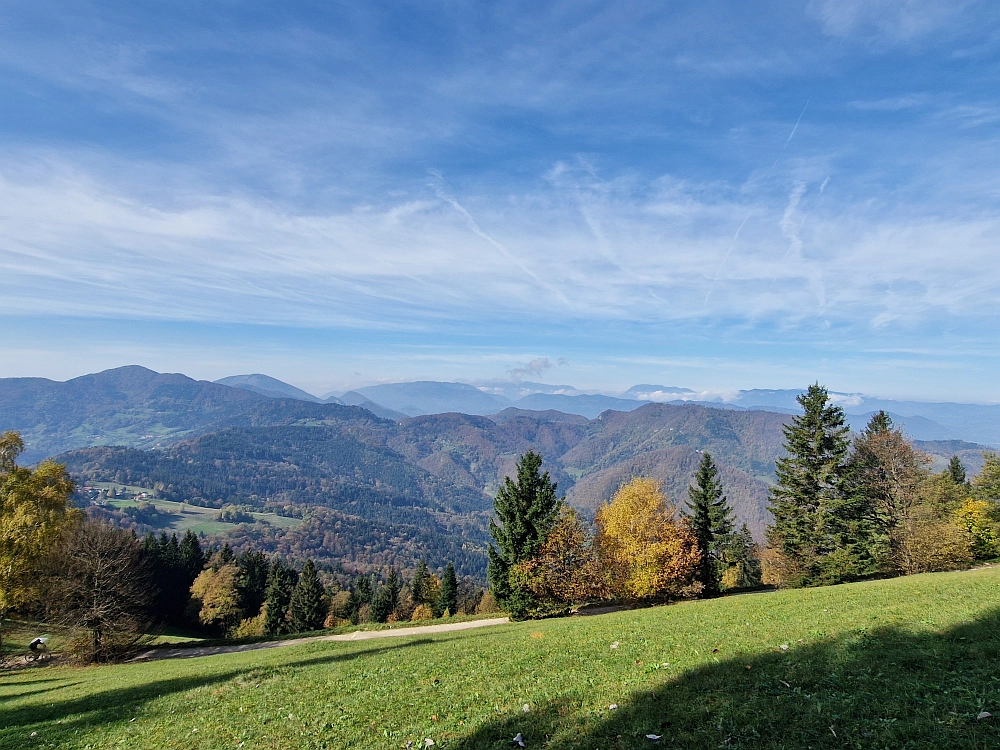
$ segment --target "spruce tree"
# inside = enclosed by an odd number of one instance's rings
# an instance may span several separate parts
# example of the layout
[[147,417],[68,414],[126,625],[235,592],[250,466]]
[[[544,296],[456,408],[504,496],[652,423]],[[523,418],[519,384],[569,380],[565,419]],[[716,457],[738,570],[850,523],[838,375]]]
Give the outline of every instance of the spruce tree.
[[265,606],[265,635],[274,636],[289,632],[286,615],[288,611],[292,593],[296,580],[295,572],[283,564],[279,558],[275,558],[272,562],[268,573]]
[[710,454],[705,451],[695,475],[695,483],[688,488],[690,512],[688,516],[702,556],[695,579],[702,583],[704,596],[713,596],[719,593],[724,563],[722,557],[733,531],[732,512],[718,477],[718,470]]
[[956,484],[961,485],[965,484],[967,480],[966,470],[960,458],[955,454],[950,460],[947,470]]
[[421,559],[414,573],[411,584],[411,593],[414,603],[418,606],[425,602],[426,595],[425,591],[427,582],[429,577],[429,570],[425,559]]
[[449,562],[447,566],[442,580],[440,594],[436,609],[435,615],[439,617],[446,612],[451,616],[455,615],[457,611],[458,583],[454,565]]
[[374,622],[385,622],[395,609],[398,603],[398,597],[401,588],[396,570],[391,569],[386,581],[379,586],[372,597],[369,613],[370,620]]
[[296,585],[291,597],[290,606],[290,619],[293,632],[304,632],[322,629],[326,617],[328,606],[325,589],[319,579],[315,565],[312,560],[308,559],[303,567]]
[[770,492],[770,508],[774,521],[768,532],[769,543],[783,554],[793,569],[787,581],[789,585],[815,585],[848,577],[854,572],[850,553],[844,546],[845,524],[856,512],[850,496],[844,491],[850,442],[845,413],[840,407],[830,404],[827,389],[816,383],[796,398],[804,412],[783,428],[786,456],[778,459],[776,467],[777,482]]
[[180,562],[185,574],[188,588],[202,571],[206,560],[197,536],[189,528],[181,540],[179,550]]
[[488,578],[492,592],[498,604],[516,618],[525,616],[534,603],[534,597],[527,588],[511,584],[510,570],[519,563],[534,557],[545,540],[555,520],[561,501],[556,494],[556,484],[551,481],[548,472],[541,473],[542,456],[530,450],[518,460],[516,482],[507,477],[497,492],[494,503],[494,516],[489,525],[491,535],[497,546],[488,545]]
[[757,554],[757,548],[748,526],[744,523],[739,531],[732,535],[724,553],[726,564],[732,568],[736,568],[736,575],[732,584],[737,589],[755,588],[762,584],[762,569],[760,560]]

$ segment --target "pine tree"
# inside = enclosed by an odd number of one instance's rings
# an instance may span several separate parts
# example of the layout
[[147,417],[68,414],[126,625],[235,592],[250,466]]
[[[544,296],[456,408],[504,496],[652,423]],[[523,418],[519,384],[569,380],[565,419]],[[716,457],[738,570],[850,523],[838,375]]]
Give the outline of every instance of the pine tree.
[[304,632],[322,629],[326,617],[328,606],[325,590],[318,577],[316,567],[312,560],[308,559],[303,567],[296,585],[291,597],[290,606],[290,621],[293,632]]
[[511,584],[510,571],[513,566],[534,556],[544,542],[556,518],[561,501],[556,494],[556,484],[551,481],[548,472],[541,473],[542,455],[528,450],[517,463],[517,481],[505,478],[495,497],[494,506],[495,519],[490,519],[489,530],[497,546],[488,545],[488,579],[496,601],[515,618],[522,617],[532,606],[533,596],[527,588]]
[[724,564],[722,557],[733,531],[732,510],[724,494],[716,466],[710,454],[705,451],[695,476],[695,484],[688,487],[691,526],[697,540],[701,558],[695,579],[702,583],[704,596],[713,596],[719,593]]
[[390,572],[385,582],[378,587],[374,594],[370,606],[369,617],[372,622],[386,622],[388,618],[396,608],[401,587],[398,575],[394,569],[390,569]]
[[414,573],[411,584],[411,593],[414,603],[418,606],[425,602],[426,595],[425,591],[429,575],[427,564],[425,559],[421,559]]
[[457,611],[458,583],[454,565],[449,562],[446,568],[442,581],[439,599],[437,605],[438,612],[434,612],[436,616],[440,617],[446,612],[451,616],[455,615]]
[[947,470],[956,484],[961,485],[965,484],[967,480],[966,470],[960,458],[955,454],[950,460]]
[[849,444],[849,432],[844,411],[840,407],[830,404],[827,389],[815,383],[796,399],[804,411],[784,427],[786,457],[778,459],[776,467],[777,482],[770,492],[770,508],[774,521],[768,532],[769,543],[783,555],[794,571],[789,576],[788,585],[813,585],[849,577],[853,572],[850,551],[843,548],[844,522],[850,519],[856,510],[845,490]]

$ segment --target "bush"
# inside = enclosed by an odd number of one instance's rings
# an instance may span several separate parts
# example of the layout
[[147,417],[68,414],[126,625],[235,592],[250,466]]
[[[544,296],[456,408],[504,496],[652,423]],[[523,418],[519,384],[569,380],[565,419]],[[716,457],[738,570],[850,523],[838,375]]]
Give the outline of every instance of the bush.
[[433,611],[429,604],[421,604],[415,608],[411,617],[411,621],[416,621],[429,620],[433,619]]
[[909,522],[900,562],[900,566],[904,572],[910,574],[961,569],[970,565],[973,561],[973,539],[969,533],[952,520],[919,515]]
[[237,626],[229,631],[228,635],[232,638],[238,638],[259,637],[265,635],[265,614],[263,611],[255,617],[242,620]]
[[491,591],[486,590],[483,594],[478,604],[475,609],[475,614],[492,614],[501,612]]

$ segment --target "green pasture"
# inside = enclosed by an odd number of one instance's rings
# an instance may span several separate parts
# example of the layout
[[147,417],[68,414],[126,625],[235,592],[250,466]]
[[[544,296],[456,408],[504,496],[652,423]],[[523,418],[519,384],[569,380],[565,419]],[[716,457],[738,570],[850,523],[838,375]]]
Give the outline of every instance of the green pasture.
[[[404,748],[407,742],[453,749],[511,748],[514,735],[522,733],[528,748],[977,748],[1000,748],[1000,569],[982,569],[815,589],[744,595],[605,615],[520,623],[464,632],[352,642],[316,643],[207,657],[96,667],[50,666],[0,674],[0,748]],[[662,736],[655,745],[645,734]]]
[[[170,514],[169,523],[163,528],[172,530],[181,534],[189,529],[194,533],[217,534],[233,528],[234,524],[215,520],[220,511],[216,509],[158,499],[149,498],[144,500],[124,499],[106,499],[107,505],[119,508],[134,507],[140,503],[150,503],[161,512]],[[293,528],[302,524],[302,519],[281,516],[274,513],[250,512],[254,518],[281,529]],[[130,493],[151,492],[150,489],[103,482],[95,482],[88,485],[100,489],[125,487]]]

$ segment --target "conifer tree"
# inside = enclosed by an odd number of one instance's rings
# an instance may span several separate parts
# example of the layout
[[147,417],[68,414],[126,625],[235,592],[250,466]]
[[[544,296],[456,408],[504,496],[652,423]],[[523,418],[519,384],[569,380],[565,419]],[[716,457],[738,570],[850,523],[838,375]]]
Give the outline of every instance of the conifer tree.
[[533,557],[544,542],[556,518],[561,501],[556,495],[556,484],[551,481],[548,472],[541,473],[542,455],[528,450],[517,463],[517,482],[507,477],[497,492],[494,503],[494,516],[489,525],[491,535],[498,546],[488,545],[488,579],[496,601],[515,618],[522,617],[531,608],[534,598],[530,590],[510,582],[510,571],[517,564]]
[[454,565],[449,561],[442,579],[440,594],[436,609],[435,616],[441,617],[446,611],[451,617],[457,613],[458,583]]
[[704,596],[713,596],[719,593],[724,564],[723,554],[733,532],[732,511],[724,494],[716,466],[710,454],[705,451],[695,475],[695,484],[688,487],[691,528],[697,540],[701,558],[695,578],[702,583]]
[[411,584],[411,593],[414,603],[418,606],[423,603],[426,603],[426,588],[429,577],[429,570],[425,559],[421,559],[414,573]]
[[955,454],[950,460],[947,471],[957,485],[962,485],[966,483],[967,479],[966,470],[960,458]]
[[304,632],[322,629],[326,617],[328,606],[325,589],[319,580],[315,564],[309,558],[304,565],[290,600],[290,621],[293,632]]
[[401,587],[398,576],[395,569],[391,569],[385,582],[377,588],[372,598],[369,613],[370,620],[374,622],[386,622],[388,618],[396,608]]
[[768,532],[769,543],[789,561],[792,570],[786,582],[790,585],[812,585],[844,578],[853,573],[850,555],[843,547],[843,521],[849,519],[855,511],[845,490],[849,444],[849,431],[844,410],[830,403],[827,389],[816,383],[796,398],[805,413],[796,416],[784,428],[786,456],[778,459],[776,467],[777,482],[770,492],[770,508],[774,521]]
[[275,558],[272,562],[268,573],[266,598],[265,603],[265,635],[273,636],[288,632],[288,622],[286,617],[291,599],[292,592],[296,582],[295,572],[286,566],[279,558]]
[[185,574],[188,588],[204,567],[205,561],[205,556],[197,537],[189,528],[180,542],[179,550],[180,562]]
[[739,531],[733,534],[724,552],[724,556],[727,567],[727,578],[731,578],[728,583],[732,588],[745,589],[759,587],[762,582],[762,568],[756,545],[749,529],[744,523]]

